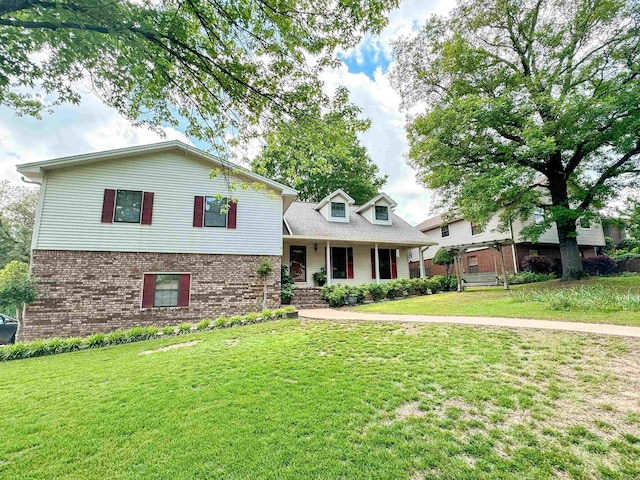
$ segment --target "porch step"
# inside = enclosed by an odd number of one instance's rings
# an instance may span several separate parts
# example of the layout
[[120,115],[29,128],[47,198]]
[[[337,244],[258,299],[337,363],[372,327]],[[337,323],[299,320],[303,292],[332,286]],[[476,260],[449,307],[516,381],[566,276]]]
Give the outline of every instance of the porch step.
[[291,303],[298,309],[321,308],[326,308],[329,304],[321,298],[321,287],[309,287],[305,288],[296,288],[294,291]]

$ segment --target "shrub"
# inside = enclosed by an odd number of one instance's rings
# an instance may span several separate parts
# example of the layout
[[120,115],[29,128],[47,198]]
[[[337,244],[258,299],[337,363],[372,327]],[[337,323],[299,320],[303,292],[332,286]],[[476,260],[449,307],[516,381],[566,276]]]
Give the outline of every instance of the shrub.
[[49,346],[47,342],[42,340],[36,340],[28,344],[28,357],[34,357],[46,355],[49,353]]
[[123,344],[121,343],[126,343],[127,339],[127,336],[124,330],[114,330],[107,335],[107,343],[112,345]]
[[341,285],[333,285],[329,287],[328,294],[326,298],[330,306],[335,308],[344,306],[347,301],[347,288]]
[[392,280],[386,283],[386,294],[387,298],[392,299],[403,296],[408,295],[408,291],[406,290],[406,286],[403,279],[395,279],[397,280]]
[[357,303],[364,303],[364,300],[367,293],[367,286],[365,285],[360,285],[356,286],[350,286],[346,287],[347,289],[347,295],[352,295],[356,297],[357,297]]
[[264,320],[271,320],[275,318],[275,316],[273,310],[267,309],[266,309],[261,312],[261,315],[263,319]]
[[260,317],[259,314],[255,313],[249,313],[245,315],[243,319],[245,324],[248,324],[255,323],[258,319]]
[[287,314],[287,310],[285,308],[281,308],[274,311],[274,316],[277,318],[284,318],[286,315]]
[[282,264],[281,269],[281,300],[286,301],[292,298],[294,292],[295,286],[294,281],[291,275],[289,274],[288,267]]
[[105,345],[107,340],[106,335],[102,333],[98,333],[91,335],[87,340],[87,344],[89,348],[94,348],[101,347]]
[[294,313],[296,310],[297,309],[293,306],[287,306],[282,309],[286,312],[284,313]]
[[601,255],[583,259],[583,265],[585,270],[588,274],[593,276],[604,275],[610,275],[618,272],[618,267],[616,261],[605,255]]
[[125,332],[128,342],[133,342],[145,340],[152,338],[157,335],[158,329],[155,327],[135,327],[130,329]]
[[173,326],[167,326],[162,328],[162,333],[165,335],[174,335],[176,332],[176,328]]
[[241,325],[243,322],[243,316],[239,315],[235,315],[231,317],[230,316],[228,325],[235,325],[233,326]]
[[368,292],[371,296],[373,300],[377,302],[385,298],[387,288],[385,284],[381,283],[373,283],[368,286]]
[[214,322],[214,326],[218,327],[222,327],[226,325],[228,322],[228,321],[227,317],[221,316],[217,318],[216,318]]
[[521,272],[515,275],[508,275],[507,277],[509,284],[513,285],[534,283],[538,282],[542,282],[552,280],[556,278],[554,274],[538,274],[530,272]]
[[178,325],[178,333],[181,334],[187,333],[191,332],[192,327],[191,323],[185,322]]
[[539,255],[533,255],[524,257],[521,266],[524,271],[534,273],[548,274],[553,272],[553,264],[547,257]]
[[457,290],[457,277],[452,275],[437,275],[430,278],[428,284],[430,289],[433,293],[453,291]]
[[206,330],[210,325],[211,321],[208,319],[204,319],[197,323],[196,328],[198,330]]
[[449,275],[451,266],[454,262],[454,254],[450,251],[441,248],[436,252],[432,262],[436,265],[444,265],[445,267],[446,274]]

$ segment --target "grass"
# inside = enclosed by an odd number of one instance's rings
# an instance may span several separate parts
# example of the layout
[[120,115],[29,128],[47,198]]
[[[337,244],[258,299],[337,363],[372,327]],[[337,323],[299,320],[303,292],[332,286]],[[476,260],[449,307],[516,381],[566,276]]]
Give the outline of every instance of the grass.
[[640,325],[640,311],[613,311],[604,302],[601,309],[593,305],[587,310],[579,307],[569,310],[557,310],[547,301],[533,301],[544,300],[545,294],[584,289],[591,290],[605,290],[617,295],[640,295],[640,275],[636,276],[599,277],[573,282],[552,281],[533,284],[512,286],[513,294],[498,287],[482,287],[470,288],[464,293],[453,292],[382,303],[372,304],[356,307],[357,311],[381,313],[439,315],[485,316],[516,318],[529,318],[596,323],[607,323],[625,325]]
[[[504,330],[445,325],[418,325],[281,321],[269,323],[58,355],[3,363],[0,383],[0,478],[100,478],[139,479],[246,478],[493,479],[600,478],[631,479],[640,477],[640,376],[636,367],[640,342],[630,339],[549,332]],[[138,354],[177,343],[200,341],[187,347],[143,355]]]

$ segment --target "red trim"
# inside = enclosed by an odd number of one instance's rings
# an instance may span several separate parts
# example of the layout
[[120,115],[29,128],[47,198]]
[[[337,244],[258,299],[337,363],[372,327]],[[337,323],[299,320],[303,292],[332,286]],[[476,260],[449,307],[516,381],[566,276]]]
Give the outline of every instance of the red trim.
[[143,194],[142,211],[141,224],[146,225],[152,225],[152,218],[154,198],[154,192],[144,192]]
[[153,308],[155,289],[155,274],[144,274],[143,285],[142,304],[142,308]]
[[114,214],[116,190],[112,189],[104,189],[102,212],[101,223],[112,223]]
[[396,279],[397,277],[397,268],[396,249],[389,249],[389,251],[391,262],[391,275],[392,279]]
[[190,282],[190,274],[181,274],[179,282],[178,303],[178,307],[185,307],[189,306]]
[[354,273],[353,252],[353,248],[348,246],[347,251],[347,278],[349,279],[353,279],[354,277]]
[[236,229],[237,209],[237,202],[231,201],[230,199],[229,203],[229,207],[227,215],[227,228],[230,229]]
[[375,256],[375,249],[371,249],[371,278],[374,279],[376,278]]
[[193,227],[203,227],[204,207],[204,196],[195,196],[194,199],[193,223]]

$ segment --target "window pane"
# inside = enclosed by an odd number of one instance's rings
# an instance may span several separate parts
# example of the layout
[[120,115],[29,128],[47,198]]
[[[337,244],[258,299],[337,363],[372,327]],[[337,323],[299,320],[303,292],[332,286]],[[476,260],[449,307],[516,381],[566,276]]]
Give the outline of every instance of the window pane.
[[174,274],[157,274],[155,280],[154,307],[169,307],[178,305],[178,301],[179,283],[180,275]]
[[481,225],[474,224],[472,223],[471,225],[472,235],[477,235],[483,233],[483,229]]
[[117,190],[114,220],[115,222],[134,223],[140,223],[142,199],[142,191],[139,191]]
[[391,256],[391,249],[379,249],[379,265],[380,279],[392,279]]
[[442,237],[446,237],[449,236],[449,225],[445,225],[441,227],[441,235]]
[[334,217],[339,217],[344,218],[346,217],[345,208],[345,204],[340,202],[332,202],[331,205],[331,216]]
[[215,197],[206,197],[205,202],[204,225],[206,227],[227,227],[227,213],[221,213],[221,211],[227,204],[227,199],[219,199]]
[[387,220],[389,219],[388,212],[388,207],[384,206],[376,206],[375,209],[375,216],[376,220]]
[[347,279],[347,249],[338,247],[332,247],[332,278],[343,279]]

